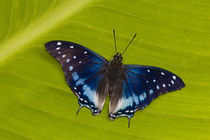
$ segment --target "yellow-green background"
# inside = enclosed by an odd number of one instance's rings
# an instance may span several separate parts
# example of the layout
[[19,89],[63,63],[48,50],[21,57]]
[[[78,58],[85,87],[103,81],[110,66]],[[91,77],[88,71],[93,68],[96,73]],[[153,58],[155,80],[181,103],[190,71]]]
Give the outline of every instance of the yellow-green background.
[[[210,1],[206,0],[70,0],[1,0],[0,3],[0,139],[16,139],[20,140],[27,139],[32,139],[36,140],[47,139],[67,140],[74,139],[130,139],[153,140],[163,140],[210,139],[210,35]],[[117,41],[117,46],[121,50],[125,47],[134,33],[138,34],[134,42],[124,56],[124,63],[131,64],[141,64],[158,66],[169,70],[180,76],[186,82],[186,87],[182,90],[166,94],[156,99],[146,109],[137,112],[131,121],[131,128],[127,128],[127,118],[121,118],[111,121],[108,118],[108,101],[106,102],[102,113],[98,116],[92,116],[90,110],[86,109],[82,109],[77,117],[75,114],[78,108],[77,98],[70,90],[65,81],[63,72],[59,64],[45,50],[44,45],[47,41],[54,40],[65,40],[75,42],[83,45],[93,50],[108,59],[110,59],[114,53],[114,49],[112,31],[113,27],[116,29]]]

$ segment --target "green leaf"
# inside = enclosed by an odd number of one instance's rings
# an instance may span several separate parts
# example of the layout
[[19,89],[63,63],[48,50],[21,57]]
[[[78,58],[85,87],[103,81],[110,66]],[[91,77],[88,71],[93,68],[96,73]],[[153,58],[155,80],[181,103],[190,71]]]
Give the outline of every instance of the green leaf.
[[[203,0],[194,0],[190,1],[186,0],[114,0],[65,0],[59,1],[53,0],[0,0],[0,37],[0,139],[69,139],[142,139],[140,140],[155,139],[161,140],[178,139],[210,139],[210,49],[210,2]],[[113,27],[116,29],[116,36],[118,49],[122,51],[135,33],[137,33],[137,37],[124,56],[124,64],[139,64],[156,66],[170,70],[181,77],[186,82],[186,87],[182,90],[165,94],[156,99],[145,109],[137,112],[131,120],[131,128],[127,128],[128,118],[120,118],[113,121],[108,119],[108,97],[102,112],[99,116],[92,116],[90,110],[83,108],[77,117],[75,114],[79,106],[76,97],[69,88],[64,79],[64,74],[59,64],[45,50],[44,45],[47,41],[54,40],[65,40],[75,42],[91,49],[108,59],[112,57],[114,53],[114,46],[112,32]]]

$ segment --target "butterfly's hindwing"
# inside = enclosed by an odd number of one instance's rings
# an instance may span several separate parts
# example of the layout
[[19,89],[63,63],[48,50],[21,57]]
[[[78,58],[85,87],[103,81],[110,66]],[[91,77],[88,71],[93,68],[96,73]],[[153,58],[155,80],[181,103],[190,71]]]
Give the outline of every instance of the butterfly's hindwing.
[[79,100],[79,104],[82,106],[86,106],[92,110],[93,114],[98,114],[102,109],[106,96],[106,86],[107,80],[106,82],[106,77],[104,76],[105,68],[108,62],[106,59],[89,49],[75,43],[64,41],[53,41],[46,43],[45,46],[47,50],[51,55],[57,59],[57,60],[61,65],[65,74],[65,78],[69,86],[72,90]]
[[117,117],[122,116],[132,117],[137,110],[140,110],[144,108],[148,105],[150,104],[150,102],[161,94],[181,89],[185,86],[184,82],[176,75],[166,70],[159,68],[150,66],[130,65],[125,65],[124,68],[126,77],[123,81],[123,88],[122,95],[119,99],[118,97],[117,105],[115,106],[110,106],[111,111],[110,116],[113,119]]

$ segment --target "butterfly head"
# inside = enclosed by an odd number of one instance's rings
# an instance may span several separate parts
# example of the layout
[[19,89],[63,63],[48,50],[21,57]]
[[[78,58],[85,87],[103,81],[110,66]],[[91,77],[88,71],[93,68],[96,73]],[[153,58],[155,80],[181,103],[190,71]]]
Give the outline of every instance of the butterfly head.
[[121,63],[123,58],[122,57],[121,53],[117,52],[113,57],[113,59],[111,61],[115,63]]

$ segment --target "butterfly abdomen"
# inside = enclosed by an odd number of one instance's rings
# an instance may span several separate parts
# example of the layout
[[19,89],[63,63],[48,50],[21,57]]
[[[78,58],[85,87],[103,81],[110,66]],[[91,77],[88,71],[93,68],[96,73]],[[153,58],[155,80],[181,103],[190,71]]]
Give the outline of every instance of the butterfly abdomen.
[[121,61],[123,59],[120,59],[116,57],[114,57],[110,62],[108,68],[108,77],[109,93],[110,100],[109,109],[109,113],[112,114],[117,106],[118,103],[120,98],[122,97],[123,89],[123,79],[125,78],[126,74],[124,70],[123,65]]

